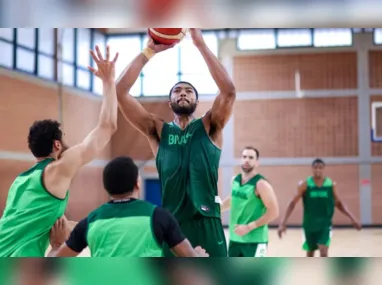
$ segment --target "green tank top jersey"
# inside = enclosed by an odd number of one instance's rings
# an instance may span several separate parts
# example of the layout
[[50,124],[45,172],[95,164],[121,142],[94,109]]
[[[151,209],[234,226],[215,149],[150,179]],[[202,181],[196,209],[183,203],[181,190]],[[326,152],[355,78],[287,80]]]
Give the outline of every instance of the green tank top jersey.
[[234,231],[236,225],[244,225],[255,221],[265,214],[266,209],[260,197],[256,193],[256,185],[258,181],[265,178],[259,174],[256,175],[244,184],[241,183],[242,175],[238,174],[234,179],[232,183],[231,205],[230,218],[230,240],[234,242],[243,243],[264,243],[268,242],[268,224],[255,229],[246,235],[242,236],[236,235]]
[[10,187],[3,216],[0,220],[0,257],[44,257],[50,242],[49,235],[51,228],[59,217],[64,215],[68,200],[68,193],[65,199],[60,199],[55,197],[47,191],[43,183],[42,176],[45,167],[54,159],[46,159],[37,163],[31,168],[18,176]]
[[313,177],[309,177],[306,181],[307,185],[306,191],[303,196],[303,204],[304,208],[303,221],[303,226],[306,231],[318,231],[322,229],[327,227],[331,227],[335,208],[335,200],[333,190],[333,181],[329,178],[325,178],[322,186],[318,187],[315,183]]
[[153,229],[152,218],[154,212],[155,206],[144,201],[136,200],[127,203],[108,203],[103,205],[91,213],[88,217],[88,222],[87,241],[92,257],[162,257],[162,246],[159,245],[154,235]]
[[191,219],[198,214],[207,217],[213,217],[220,218],[220,205],[216,201],[218,194],[218,173],[221,150],[213,144],[205,129],[201,118],[194,120],[183,130],[174,123],[164,123],[161,135],[161,139],[156,161],[156,163],[161,183],[162,195],[162,206],[167,209],[180,221]]

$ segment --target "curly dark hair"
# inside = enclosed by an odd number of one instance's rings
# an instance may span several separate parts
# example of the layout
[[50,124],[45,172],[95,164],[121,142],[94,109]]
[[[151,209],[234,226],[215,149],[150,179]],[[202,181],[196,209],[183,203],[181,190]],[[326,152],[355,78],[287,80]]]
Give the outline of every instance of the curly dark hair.
[[28,146],[30,150],[35,157],[47,157],[52,153],[53,149],[53,144],[55,140],[62,142],[62,132],[60,128],[61,124],[57,121],[48,119],[49,120],[45,120],[35,121],[29,130],[28,141]]
[[109,162],[105,167],[103,171],[103,184],[106,191],[111,195],[118,195],[132,193],[137,183],[139,174],[139,170],[137,166],[131,158],[122,156],[114,159]]

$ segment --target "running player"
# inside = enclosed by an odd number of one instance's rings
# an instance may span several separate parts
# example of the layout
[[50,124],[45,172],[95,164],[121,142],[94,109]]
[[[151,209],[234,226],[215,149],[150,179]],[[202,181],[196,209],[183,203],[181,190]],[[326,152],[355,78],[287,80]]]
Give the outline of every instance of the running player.
[[279,213],[278,203],[273,189],[269,182],[255,170],[258,166],[259,150],[249,146],[242,149],[241,162],[241,173],[233,178],[232,187],[232,194],[223,201],[222,212],[231,209],[230,214],[230,223],[229,228],[230,232],[229,257],[266,257],[268,241],[268,224],[277,218]]
[[[226,242],[220,214],[220,201],[217,188],[219,163],[221,154],[222,140],[222,131],[231,115],[236,95],[234,85],[224,67],[206,45],[200,29],[190,29],[191,36],[194,44],[203,57],[220,91],[215,100],[211,109],[201,118],[195,118],[194,112],[198,104],[198,93],[194,86],[186,82],[179,82],[172,87],[169,94],[169,106],[174,114],[174,122],[166,123],[161,119],[145,110],[133,96],[128,95],[143,68],[156,53],[166,50],[173,46],[156,45],[150,39],[147,47],[132,62],[123,73],[117,84],[117,92],[120,108],[126,119],[148,139],[155,157],[161,183],[163,207],[169,210],[177,219],[183,232],[189,239],[193,246],[199,245],[206,249],[211,257],[227,257],[227,251]],[[165,248],[165,256],[173,256],[169,250]]]
[[285,215],[281,221],[278,230],[278,234],[280,238],[286,230],[286,224],[288,219],[299,200],[303,198],[303,228],[305,237],[305,241],[302,248],[307,252],[307,257],[314,257],[315,250],[320,250],[320,257],[327,257],[331,239],[331,228],[335,207],[348,217],[356,229],[360,230],[361,226],[357,219],[353,216],[339,197],[336,187],[336,183],[332,181],[329,177],[324,176],[325,162],[321,159],[315,159],[312,164],[313,176],[308,177],[305,181],[300,182],[296,194],[290,202],[287,208]]
[[80,168],[94,159],[107,144],[110,140],[117,127],[118,105],[115,84],[115,65],[118,54],[110,62],[109,47],[107,47],[106,60],[102,56],[100,50],[96,46],[96,54],[91,50],[92,56],[97,65],[98,71],[89,66],[90,71],[102,80],[104,93],[102,106],[98,124],[92,132],[80,143],[74,147],[68,148],[63,140],[63,134],[58,121],[48,120],[37,121],[30,127],[28,139],[29,148],[37,161],[34,166],[21,174],[15,179],[9,190],[6,206],[0,222],[0,257],[44,257],[49,244],[50,230],[57,220],[64,215],[68,200],[68,189],[74,176]]
[[110,202],[99,207],[76,225],[68,240],[58,248],[53,248],[49,255],[55,257],[73,257],[78,255],[88,246],[93,257],[162,257],[162,243],[166,243],[175,255],[181,257],[204,257],[208,256],[202,248],[198,247],[194,249],[182,233],[176,220],[168,211],[138,199],[140,190],[140,180],[138,169],[130,157],[118,157],[108,163],[103,172],[103,185],[111,198]]

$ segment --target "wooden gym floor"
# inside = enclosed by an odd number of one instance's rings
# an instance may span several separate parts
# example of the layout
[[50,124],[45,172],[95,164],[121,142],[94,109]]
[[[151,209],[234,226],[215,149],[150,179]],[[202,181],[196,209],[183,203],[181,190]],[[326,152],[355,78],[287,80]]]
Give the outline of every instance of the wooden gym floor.
[[[382,229],[364,229],[359,232],[354,229],[334,229],[333,231],[332,242],[329,253],[330,257],[382,257],[382,245],[381,241],[382,237]],[[304,257],[305,253],[301,248],[302,246],[303,234],[301,229],[288,229],[286,234],[281,241],[278,237],[276,229],[270,229],[270,238],[268,252],[268,257]],[[80,256],[89,258],[90,254],[87,248]],[[228,241],[228,230],[226,230],[226,236]],[[317,251],[316,256],[319,255]]]

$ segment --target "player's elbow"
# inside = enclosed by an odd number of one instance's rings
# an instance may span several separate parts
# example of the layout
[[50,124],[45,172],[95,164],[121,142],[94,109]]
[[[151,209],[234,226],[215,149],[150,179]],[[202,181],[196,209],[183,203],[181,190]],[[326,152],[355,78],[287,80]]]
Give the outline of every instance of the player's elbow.
[[279,207],[277,205],[273,205],[270,209],[268,209],[271,221],[272,220],[274,220],[278,218],[279,216]]
[[236,96],[236,90],[234,85],[232,84],[233,85],[229,85],[226,92],[228,98],[232,100],[235,100]]
[[98,128],[103,130],[103,133],[107,133],[110,137],[111,136],[117,131],[117,122],[114,120],[107,120],[109,121],[100,122],[100,125],[99,123]]

